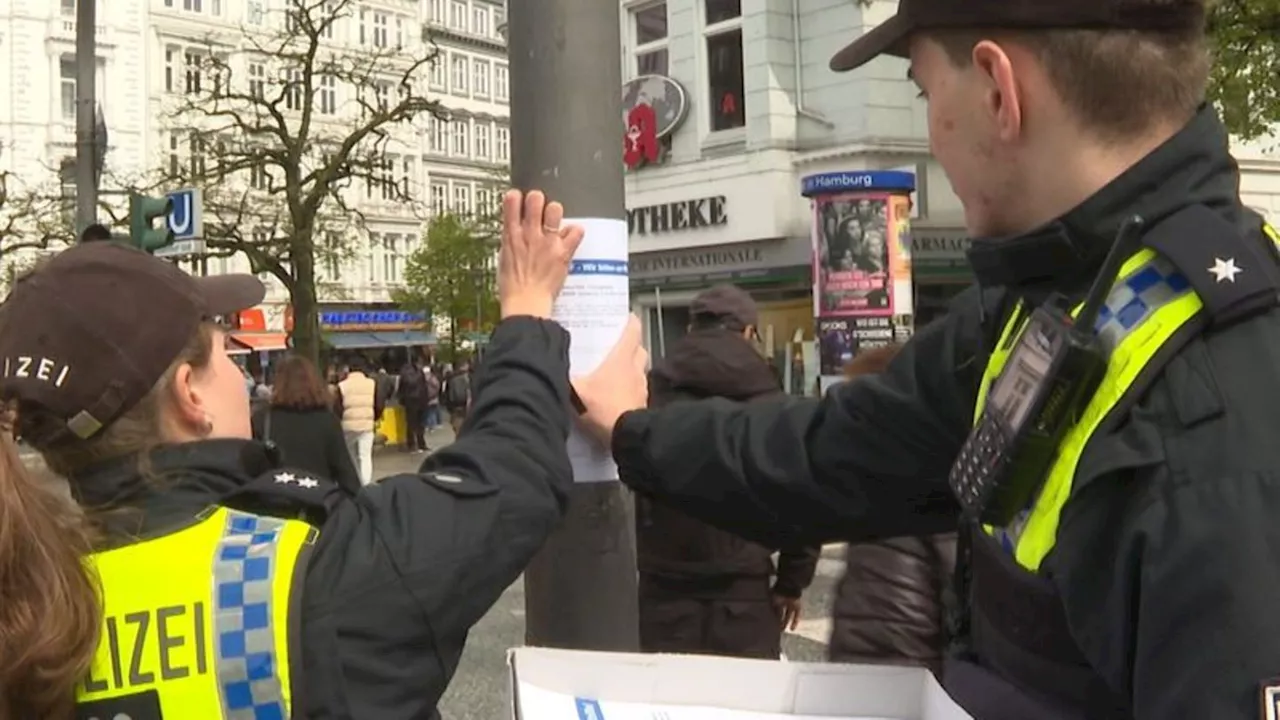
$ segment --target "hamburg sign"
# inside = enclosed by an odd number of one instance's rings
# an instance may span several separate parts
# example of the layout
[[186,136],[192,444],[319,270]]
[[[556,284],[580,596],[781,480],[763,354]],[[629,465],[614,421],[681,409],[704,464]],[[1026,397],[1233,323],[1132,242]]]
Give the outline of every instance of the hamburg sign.
[[664,150],[661,140],[675,131],[686,117],[689,105],[687,92],[676,80],[662,75],[643,75],[624,83],[622,88],[624,135],[624,162],[628,168],[634,170],[649,164],[662,162]]

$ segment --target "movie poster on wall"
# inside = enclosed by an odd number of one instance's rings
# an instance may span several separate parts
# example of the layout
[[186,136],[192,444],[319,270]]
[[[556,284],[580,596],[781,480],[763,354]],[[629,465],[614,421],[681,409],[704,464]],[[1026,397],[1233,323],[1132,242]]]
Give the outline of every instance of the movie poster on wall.
[[890,198],[892,235],[890,272],[891,280],[892,314],[897,318],[902,318],[907,326],[911,326],[911,317],[914,313],[913,306],[913,276],[911,245],[911,231],[910,224],[912,201],[908,195],[895,195]]
[[819,371],[821,376],[840,376],[846,364],[861,351],[891,344],[895,339],[895,331],[890,317],[824,317],[818,319]]
[[819,197],[814,200],[815,272],[817,291],[815,306],[817,316],[889,316],[893,314],[893,284],[894,258],[898,253],[890,251],[894,240],[890,196],[858,193]]

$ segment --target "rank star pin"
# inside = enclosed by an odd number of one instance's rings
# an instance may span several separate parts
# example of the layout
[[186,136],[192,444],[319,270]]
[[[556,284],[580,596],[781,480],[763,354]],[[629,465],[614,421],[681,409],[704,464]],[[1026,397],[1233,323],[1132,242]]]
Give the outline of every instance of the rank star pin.
[[1234,258],[1223,259],[1219,258],[1215,258],[1215,264],[1207,269],[1216,279],[1217,283],[1230,282],[1234,283],[1236,275],[1244,271],[1235,264]]
[[275,475],[274,482],[281,484],[286,484],[295,483],[298,479],[291,473],[283,472]]

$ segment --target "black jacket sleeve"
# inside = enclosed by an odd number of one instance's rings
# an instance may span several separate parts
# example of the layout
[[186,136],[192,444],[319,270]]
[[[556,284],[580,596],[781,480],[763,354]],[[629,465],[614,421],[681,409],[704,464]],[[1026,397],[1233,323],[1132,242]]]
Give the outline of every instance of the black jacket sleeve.
[[795,548],[783,548],[779,553],[777,576],[773,588],[774,593],[787,597],[799,597],[808,586],[812,583],[822,547],[814,545]]
[[720,400],[675,403],[662,409],[626,413],[614,430],[612,446],[623,482],[708,522],[771,547],[816,543],[835,538],[857,540],[908,534],[929,534],[954,529],[957,507],[944,478],[972,423],[972,409],[984,365],[981,302],[975,287],[961,294],[948,315],[920,331],[884,373],[841,384],[823,398],[762,401],[742,405]]
[[326,424],[325,441],[325,450],[329,471],[328,476],[348,495],[353,497],[360,492],[361,482],[350,453],[346,447],[344,435],[339,418],[325,411],[320,418]]
[[[1273,511],[1280,506],[1280,472],[1270,470],[1176,488],[1144,512],[1138,523],[1148,543],[1140,569],[1132,692],[1135,720],[1257,717],[1262,687],[1270,685],[1280,692],[1280,615],[1275,608],[1280,595],[1280,528]],[[1124,627],[1124,616],[1113,616]]]
[[456,668],[469,630],[516,579],[563,515],[572,476],[565,444],[571,424],[568,372],[568,334],[552,322],[517,317],[500,323],[476,380],[474,413],[465,435],[426,459],[419,474],[388,477],[337,509],[320,531],[303,596],[306,712],[309,717],[426,717],[445,689]]

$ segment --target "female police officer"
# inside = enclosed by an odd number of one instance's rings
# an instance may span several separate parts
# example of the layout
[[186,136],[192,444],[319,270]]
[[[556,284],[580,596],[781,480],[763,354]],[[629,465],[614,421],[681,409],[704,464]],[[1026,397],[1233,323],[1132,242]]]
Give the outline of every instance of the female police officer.
[[[419,473],[388,478],[351,501],[329,495],[312,477],[276,466],[269,448],[250,441],[248,398],[214,318],[254,306],[265,294],[261,283],[248,275],[192,279],[171,264],[109,242],[72,247],[18,282],[0,311],[0,394],[19,403],[18,433],[63,477],[95,523],[94,543],[27,479],[6,443],[0,478],[0,717],[49,718],[75,714],[82,718],[427,718],[455,670],[468,630],[518,574],[559,518],[571,474],[564,446],[571,418],[566,333],[547,318],[582,231],[559,228],[564,211],[537,193],[506,196],[499,284],[503,317],[476,383],[473,415],[458,442],[427,459]],[[84,553],[101,586],[101,602],[80,561]],[[630,330],[628,350],[639,355],[637,330]]]

